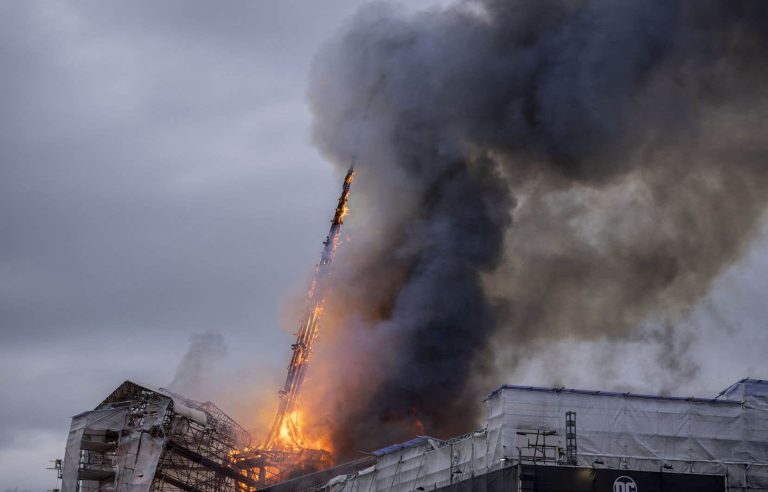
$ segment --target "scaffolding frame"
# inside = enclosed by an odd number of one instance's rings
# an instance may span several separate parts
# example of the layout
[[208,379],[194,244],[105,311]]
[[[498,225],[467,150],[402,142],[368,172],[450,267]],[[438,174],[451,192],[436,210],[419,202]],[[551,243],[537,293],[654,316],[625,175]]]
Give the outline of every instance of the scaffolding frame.
[[566,463],[573,466],[577,465],[578,459],[576,435],[576,411],[568,411],[566,414]]
[[239,467],[233,457],[242,449],[250,445],[250,435],[232,419],[210,402],[203,403],[188,399],[163,389],[155,390],[126,381],[92,411],[73,418],[73,424],[64,462],[62,492],[83,492],[99,490],[125,490],[155,492],[254,492],[260,485],[250,470]]

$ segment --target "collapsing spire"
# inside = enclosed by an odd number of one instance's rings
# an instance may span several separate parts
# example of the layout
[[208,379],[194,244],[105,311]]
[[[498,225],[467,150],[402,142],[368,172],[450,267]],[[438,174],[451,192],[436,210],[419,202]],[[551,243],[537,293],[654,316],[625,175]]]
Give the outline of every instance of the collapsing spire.
[[316,267],[311,285],[307,295],[305,311],[300,323],[296,341],[292,346],[293,353],[283,388],[279,391],[280,399],[278,410],[264,446],[265,449],[304,449],[304,441],[301,430],[297,424],[299,401],[314,342],[318,335],[323,309],[325,293],[325,280],[330,272],[335,253],[340,241],[341,226],[348,211],[347,203],[354,174],[354,159],[344,179],[341,196],[339,198],[329,233],[324,243],[320,261]]

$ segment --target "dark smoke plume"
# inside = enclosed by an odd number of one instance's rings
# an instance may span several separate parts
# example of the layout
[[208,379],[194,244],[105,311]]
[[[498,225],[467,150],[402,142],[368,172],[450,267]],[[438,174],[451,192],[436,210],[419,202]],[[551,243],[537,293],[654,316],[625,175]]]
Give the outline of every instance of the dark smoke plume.
[[341,250],[334,275],[336,294],[329,307],[336,322],[317,349],[316,371],[332,374],[333,387],[307,398],[323,398],[340,457],[425,433],[446,437],[475,427],[483,393],[501,382],[493,374],[511,369],[542,340],[625,338],[651,313],[669,321],[706,294],[713,279],[742,253],[757,228],[766,205],[768,169],[768,1],[652,0],[615,1],[483,0],[411,15],[388,3],[366,6],[322,51],[316,61],[309,95],[315,118],[314,135],[321,150],[343,170],[354,153],[360,157],[352,201],[351,242]]

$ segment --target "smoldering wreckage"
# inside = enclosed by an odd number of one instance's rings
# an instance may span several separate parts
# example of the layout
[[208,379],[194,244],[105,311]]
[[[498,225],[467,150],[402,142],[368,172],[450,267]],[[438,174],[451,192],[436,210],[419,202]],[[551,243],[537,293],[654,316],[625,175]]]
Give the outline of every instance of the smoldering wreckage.
[[[276,416],[267,437],[258,441],[215,405],[125,381],[95,409],[73,417],[61,470],[63,492],[98,490],[217,491],[292,490],[537,490],[541,491],[768,490],[768,382],[745,378],[710,399],[503,385],[488,395],[488,384],[551,339],[587,340],[628,337],[651,313],[672,323],[709,291],[714,278],[741,256],[759,229],[768,199],[768,85],[768,2],[742,0],[636,1],[471,0],[413,15],[383,3],[364,7],[317,55],[309,88],[316,144],[331,162],[347,167],[353,158],[307,298]],[[355,172],[355,211],[360,220],[334,263]],[[660,385],[683,388],[686,374],[669,364]],[[306,384],[312,371],[321,376]]]

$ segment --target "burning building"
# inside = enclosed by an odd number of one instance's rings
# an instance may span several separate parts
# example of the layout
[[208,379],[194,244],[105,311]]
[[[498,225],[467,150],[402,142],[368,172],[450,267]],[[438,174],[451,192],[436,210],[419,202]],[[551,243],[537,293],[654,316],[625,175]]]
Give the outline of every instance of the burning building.
[[353,175],[353,168],[348,169],[330,230],[312,281],[273,424],[264,442],[252,447],[251,435],[212,403],[201,403],[167,391],[125,382],[93,410],[73,417],[62,469],[62,492],[105,491],[139,491],[236,492],[313,490],[329,492],[443,490],[499,490],[578,491],[611,490],[625,492],[673,490],[677,491],[768,490],[768,381],[743,379],[711,399],[504,385],[486,397],[486,426],[447,440],[418,435],[405,442],[388,446],[335,467],[330,450],[307,442],[302,424],[302,390],[315,342],[319,334],[331,269],[347,207]]
[[[714,281],[744,253],[762,225],[768,207],[766,154],[768,102],[766,57],[766,2],[714,0],[709,2],[590,2],[477,0],[413,15],[378,4],[363,8],[317,56],[309,90],[314,140],[327,159],[346,170],[350,154],[360,157],[363,224],[358,224],[330,297],[327,284],[352,177],[350,171],[309,293],[271,431],[254,449],[235,449],[217,466],[255,476],[255,486],[294,491],[316,486],[330,490],[412,490],[516,484],[521,489],[555,490],[552,480],[567,480],[571,489],[615,484],[614,490],[667,488],[678,475],[701,481],[697,488],[766,489],[765,382],[745,380],[712,400],[505,386],[487,398],[486,427],[452,440],[482,420],[478,402],[496,380],[556,341],[630,341],[647,323],[671,326],[669,332],[647,337],[660,347],[660,370],[643,376],[669,379],[658,387],[683,388],[691,374],[671,351],[676,323],[711,290]],[[326,425],[332,450],[309,442],[301,421],[310,407]],[[347,462],[388,442],[405,442],[379,450],[368,458],[292,481],[288,477],[331,465],[331,457]],[[312,395],[303,387],[310,361],[332,389]],[[315,345],[319,332],[333,332],[332,344]],[[321,326],[336,310],[342,311],[331,326]]]
[[[676,397],[556,388],[503,385],[485,399],[487,418],[485,427],[448,440],[422,436],[369,453],[367,457],[312,474],[267,486],[258,475],[264,465],[243,459],[238,451],[249,444],[250,435],[212,404],[195,402],[163,390],[154,390],[129,382],[123,383],[94,410],[73,417],[63,468],[63,492],[96,490],[167,491],[326,491],[330,492],[444,490],[469,491],[477,490],[592,491],[721,491],[768,490],[768,381],[743,379],[712,398]],[[251,453],[251,461],[261,456]]]
[[[616,492],[755,490],[768,490],[768,381],[743,379],[711,399],[504,385],[485,398],[486,426],[450,439],[412,434],[412,439],[376,450],[333,467],[334,458],[349,458],[308,442],[302,424],[302,390],[315,342],[320,331],[333,258],[338,247],[353,175],[350,167],[311,286],[273,424],[265,440],[253,446],[250,434],[213,404],[194,401],[168,391],[125,382],[93,410],[73,417],[62,469],[62,492],[101,491],[273,492],[306,491],[351,492],[437,490],[534,490],[543,492],[612,490]],[[466,425],[474,419],[453,412],[452,420]],[[353,441],[363,442],[353,427],[348,433]],[[435,385],[432,394],[444,389]],[[339,429],[343,421],[333,423]]]
[[311,486],[310,477],[273,487],[272,492],[307,489],[330,492],[444,490],[467,491],[607,491],[622,492],[655,491],[698,492],[768,490],[768,381],[744,379],[727,388],[714,398],[675,397],[555,388],[503,385],[485,399],[487,418],[485,427],[448,440],[419,436],[409,441],[374,451],[375,462],[360,462],[357,471],[338,473],[330,479],[331,469]]
[[[65,463],[65,490],[85,489],[214,490],[427,490],[431,489],[532,490],[768,490],[768,383],[745,379],[711,400],[504,385],[486,398],[486,426],[449,440],[482,420],[478,403],[492,382],[554,341],[628,340],[650,319],[674,326],[686,310],[702,300],[720,274],[741,257],[763,223],[768,204],[766,63],[766,2],[707,1],[565,2],[558,0],[475,0],[414,15],[376,3],[362,9],[318,55],[309,90],[314,139],[320,151],[344,171],[350,155],[360,156],[364,223],[359,226],[331,298],[327,286],[353,176],[350,168],[308,296],[273,424],[267,437],[254,447],[237,426],[212,406],[134,385],[111,396],[94,411],[74,418]],[[301,422],[308,408],[323,414],[333,450],[309,442]],[[345,306],[333,329],[337,345],[323,352],[314,344],[328,315],[338,305]],[[679,389],[690,376],[676,358],[662,351],[662,376]],[[310,361],[314,370],[323,369],[332,391],[317,396],[303,390]],[[401,441],[357,461],[358,452]],[[662,349],[673,346],[668,336],[655,337]],[[331,453],[346,465],[333,469]],[[288,479],[322,467],[325,471]]]
[[354,173],[352,165],[346,174],[328,234],[306,298],[304,314],[300,321],[284,386],[279,392],[279,405],[270,431],[262,443],[251,448],[251,435],[211,403],[199,403],[162,389],[155,390],[126,381],[95,409],[73,417],[62,471],[63,491],[115,490],[251,491],[295,476],[330,467],[333,460],[328,450],[307,442],[301,420],[300,399],[315,340],[319,334],[327,286],[327,280],[340,239],[341,226],[348,211],[347,204]]

